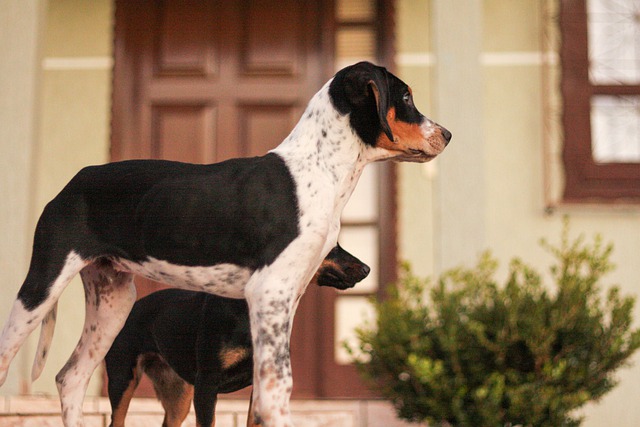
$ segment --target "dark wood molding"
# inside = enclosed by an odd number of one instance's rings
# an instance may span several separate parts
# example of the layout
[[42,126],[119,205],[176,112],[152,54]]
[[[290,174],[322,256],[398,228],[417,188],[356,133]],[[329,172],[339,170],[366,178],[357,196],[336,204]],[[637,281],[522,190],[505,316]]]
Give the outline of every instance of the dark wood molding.
[[640,203],[640,163],[598,163],[593,159],[591,133],[591,99],[593,95],[640,95],[640,85],[595,85],[590,82],[589,71],[587,13],[585,0],[563,0],[560,4],[560,13],[559,20],[561,35],[560,59],[561,63],[561,90],[563,101],[562,123],[564,132],[563,158],[565,177],[563,201],[571,203]]

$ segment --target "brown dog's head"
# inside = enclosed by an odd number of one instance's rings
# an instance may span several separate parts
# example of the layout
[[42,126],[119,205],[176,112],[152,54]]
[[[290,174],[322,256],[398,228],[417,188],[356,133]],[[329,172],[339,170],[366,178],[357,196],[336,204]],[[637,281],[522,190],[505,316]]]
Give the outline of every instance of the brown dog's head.
[[320,286],[325,286],[332,287],[343,290],[353,287],[357,283],[366,278],[370,271],[370,267],[343,249],[338,244],[330,251],[313,277],[312,282]]
[[412,92],[408,85],[382,67],[379,67],[367,62],[361,62],[338,71],[330,84],[329,93],[334,107],[342,114],[348,114],[351,126],[366,145],[386,150],[388,154],[387,158],[391,158],[401,161],[424,162],[431,160],[442,152],[451,139],[451,134],[448,130],[428,119],[418,111],[413,102]]

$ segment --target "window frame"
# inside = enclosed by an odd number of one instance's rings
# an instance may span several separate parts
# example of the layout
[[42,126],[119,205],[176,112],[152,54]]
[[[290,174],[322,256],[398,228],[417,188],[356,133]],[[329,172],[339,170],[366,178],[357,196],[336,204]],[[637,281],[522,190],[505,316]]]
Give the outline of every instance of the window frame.
[[593,84],[589,77],[588,29],[586,0],[561,0],[560,5],[559,25],[561,38],[560,51],[561,81],[561,92],[563,101],[562,124],[564,132],[563,160],[565,179],[563,202],[590,203],[640,203],[640,163],[597,163],[593,158],[591,138],[591,98],[597,95],[640,95],[640,85],[609,85]]

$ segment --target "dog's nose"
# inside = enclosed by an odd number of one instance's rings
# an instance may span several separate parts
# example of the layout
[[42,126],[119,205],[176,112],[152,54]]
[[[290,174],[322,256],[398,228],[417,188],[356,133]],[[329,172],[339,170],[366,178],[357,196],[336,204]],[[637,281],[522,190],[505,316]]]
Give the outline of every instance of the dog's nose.
[[364,263],[361,268],[363,277],[367,277],[370,272],[370,267],[368,265],[364,265]]
[[441,127],[441,132],[442,136],[445,140],[445,147],[449,143],[452,137],[452,135],[450,131],[443,127]]

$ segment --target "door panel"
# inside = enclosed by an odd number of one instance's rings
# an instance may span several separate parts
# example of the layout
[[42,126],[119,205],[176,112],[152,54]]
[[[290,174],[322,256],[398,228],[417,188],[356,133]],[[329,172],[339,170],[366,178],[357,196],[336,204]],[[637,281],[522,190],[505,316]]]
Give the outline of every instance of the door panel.
[[213,161],[215,157],[216,109],[214,105],[192,105],[168,106],[158,105],[152,107],[152,124],[151,157],[156,158],[177,160],[187,162],[208,163]]
[[283,0],[277,3],[277,7],[271,2],[266,2],[243,0],[241,8],[241,38],[242,42],[241,51],[241,69],[243,74],[247,76],[272,75],[289,76],[298,76],[305,72],[305,41],[308,36],[305,25],[305,16],[307,12],[305,2],[294,0]]
[[243,104],[238,107],[239,113],[239,118],[243,125],[240,134],[240,156],[246,157],[262,155],[272,148],[278,145],[288,134],[295,125],[297,119],[301,113],[299,108],[292,104],[288,105]]
[[[189,1],[157,3],[155,8],[154,25],[153,31],[155,52],[154,51],[155,72],[156,76],[195,75],[206,77],[213,76],[218,68],[219,55],[218,38],[215,34],[216,17],[214,4],[210,2]],[[202,39],[211,41],[208,43],[202,43]]]

